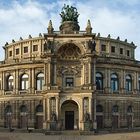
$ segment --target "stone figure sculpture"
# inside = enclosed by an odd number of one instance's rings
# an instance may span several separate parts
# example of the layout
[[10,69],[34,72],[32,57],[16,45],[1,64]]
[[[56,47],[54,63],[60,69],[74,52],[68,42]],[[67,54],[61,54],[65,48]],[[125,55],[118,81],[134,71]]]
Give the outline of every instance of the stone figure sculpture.
[[64,8],[63,6],[62,11],[60,15],[62,19],[62,23],[66,21],[72,21],[78,23],[78,17],[79,15],[76,8],[72,6],[66,5],[64,3]]

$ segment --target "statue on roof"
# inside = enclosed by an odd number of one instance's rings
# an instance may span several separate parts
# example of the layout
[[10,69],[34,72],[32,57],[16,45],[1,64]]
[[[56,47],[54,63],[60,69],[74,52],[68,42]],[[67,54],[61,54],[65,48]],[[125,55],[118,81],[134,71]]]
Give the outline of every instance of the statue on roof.
[[78,23],[78,17],[79,15],[76,8],[75,7],[64,4],[64,8],[63,6],[62,11],[60,15],[62,19],[62,23],[66,21],[72,21]]

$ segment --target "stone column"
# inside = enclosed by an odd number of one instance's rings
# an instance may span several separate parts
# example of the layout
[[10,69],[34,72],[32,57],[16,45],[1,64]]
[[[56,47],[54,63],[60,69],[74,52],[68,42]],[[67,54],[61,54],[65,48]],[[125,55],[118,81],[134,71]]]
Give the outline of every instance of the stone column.
[[81,110],[79,110],[79,124],[80,122],[79,126],[79,130],[84,130],[84,106],[83,108],[84,104],[83,99],[85,98],[81,98]]
[[110,77],[111,79],[110,74],[110,69],[108,69],[108,77],[106,77],[108,81],[108,91],[110,94],[111,90],[111,81]]
[[94,59],[93,62],[94,60],[93,65],[93,70],[92,74],[93,78],[93,87],[94,85],[93,89],[96,90],[96,61],[94,57]]
[[134,91],[133,94],[136,94],[137,88],[137,82],[138,84],[137,75],[135,71],[134,74],[134,75],[132,79],[132,91]]
[[85,71],[85,67],[83,62],[82,74],[82,83],[84,86],[85,82],[85,73],[84,75]]
[[122,69],[119,77],[119,88],[121,92],[122,94],[123,92],[124,79],[122,78],[124,78],[123,74],[123,70]]
[[36,81],[34,68],[32,68],[32,93],[35,94],[35,85]]
[[47,81],[48,77],[47,79],[48,75],[48,71],[47,73],[48,70],[47,67],[47,63],[44,63],[44,89],[46,89],[48,80]]
[[123,71],[123,81],[124,79],[123,84],[123,94],[127,93],[126,92],[126,88],[125,90],[126,86],[126,74],[124,69]]
[[59,120],[59,97],[56,97],[56,112],[57,120]]
[[47,71],[48,77],[48,83],[46,84],[49,84],[48,88],[51,88],[49,87],[51,84],[51,64],[49,59],[48,64],[48,73]]
[[53,76],[52,74],[53,78],[53,85],[55,86],[57,84],[56,79],[57,75],[56,70],[57,67],[56,66],[57,63],[55,59],[53,62]]
[[28,80],[29,88],[28,86],[29,90],[28,91],[30,95],[32,92],[32,69],[29,69],[29,82]]
[[94,97],[94,116],[93,129],[96,130],[97,128],[96,113],[96,97]]
[[137,92],[139,92],[140,91],[139,86],[139,74],[140,73],[136,72],[136,81],[137,81],[136,85],[137,83],[136,88]]
[[6,87],[5,86],[5,74],[6,73],[2,72],[2,82],[3,80],[2,84],[3,96],[4,94],[5,91],[4,91]]
[[103,79],[103,89],[105,89],[105,93],[109,92],[108,91],[108,72],[106,67],[105,71],[105,75]]
[[50,121],[50,98],[47,98],[47,112],[48,110],[47,115],[48,121]]
[[50,98],[47,98],[47,129],[50,130]]
[[88,67],[88,84],[90,85],[92,81],[92,72],[91,69],[92,71],[91,66],[91,62],[89,62]]
[[89,108],[90,120],[92,120],[92,99],[93,98],[89,97]]
[[47,128],[46,123],[46,114],[47,116],[46,112],[47,108],[46,107],[46,99],[44,97],[43,102],[43,129],[46,129]]
[[17,81],[16,74],[16,69],[14,72],[14,77],[13,84],[14,82],[13,89],[13,94],[16,94],[16,79]]

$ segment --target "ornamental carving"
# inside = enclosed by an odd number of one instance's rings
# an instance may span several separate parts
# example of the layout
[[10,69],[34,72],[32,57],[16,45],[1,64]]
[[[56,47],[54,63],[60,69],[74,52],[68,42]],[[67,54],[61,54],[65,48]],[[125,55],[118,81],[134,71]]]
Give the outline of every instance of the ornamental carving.
[[73,60],[78,60],[79,59],[81,54],[81,50],[78,48],[80,47],[78,47],[72,43],[70,43],[63,45],[58,51],[58,55],[60,59]]
[[58,77],[59,76],[66,75],[76,75],[78,77],[82,76],[81,75],[81,68],[83,68],[79,65],[80,66],[68,66],[70,67],[66,66],[59,66],[57,72]]

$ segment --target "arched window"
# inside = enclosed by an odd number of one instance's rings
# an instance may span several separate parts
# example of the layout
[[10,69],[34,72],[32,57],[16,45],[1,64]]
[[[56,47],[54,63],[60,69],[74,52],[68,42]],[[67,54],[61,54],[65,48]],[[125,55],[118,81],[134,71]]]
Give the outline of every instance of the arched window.
[[7,80],[7,90],[13,90],[13,78],[14,80],[13,76],[10,75]]
[[43,73],[39,73],[37,76],[36,87],[37,90],[42,90],[44,83],[44,74]]
[[36,108],[36,112],[43,112],[43,106],[42,105],[38,105]]
[[115,113],[119,112],[119,108],[118,105],[114,105],[112,109],[112,112]]
[[102,105],[97,105],[96,108],[96,112],[103,112],[103,108]]
[[132,91],[132,79],[130,75],[126,75],[126,91]]
[[116,91],[118,91],[118,81],[119,83],[118,76],[116,74],[112,74],[111,77],[111,88],[113,92]]
[[20,112],[23,113],[27,112],[27,107],[24,105],[23,104],[20,108]]
[[7,105],[5,109],[5,114],[8,115],[12,113],[12,109],[11,105]]
[[127,109],[127,113],[132,113],[132,106],[130,104]]
[[27,74],[23,74],[21,77],[21,90],[27,90],[29,85],[28,84],[28,79],[29,81],[28,76]]
[[138,84],[138,89],[140,93],[140,77],[139,75]]
[[97,72],[96,75],[96,89],[99,90],[103,90],[103,77],[101,73]]

